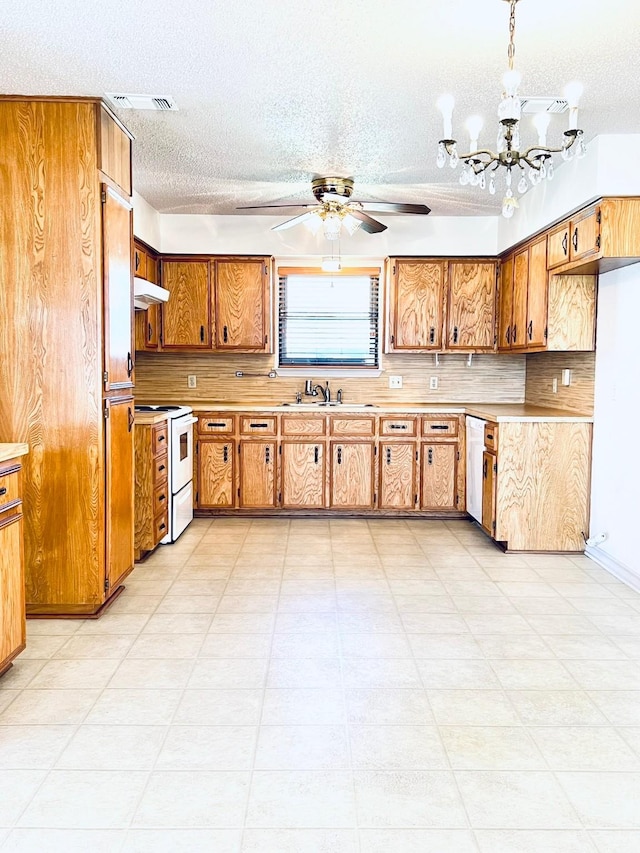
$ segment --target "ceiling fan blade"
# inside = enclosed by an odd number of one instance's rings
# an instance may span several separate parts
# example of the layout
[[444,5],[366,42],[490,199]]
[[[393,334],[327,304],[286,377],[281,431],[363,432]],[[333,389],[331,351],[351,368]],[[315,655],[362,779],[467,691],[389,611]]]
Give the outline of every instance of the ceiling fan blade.
[[425,205],[421,204],[403,203],[373,202],[358,202],[361,206],[363,210],[373,212],[392,212],[408,214],[419,214],[426,215],[430,213],[431,209]]
[[317,207],[317,203],[306,203],[291,201],[293,202],[287,202],[274,204],[270,204],[250,206],[238,206],[234,208],[239,210],[244,209],[248,210],[257,209],[284,208],[313,208]]
[[368,233],[376,233],[381,232],[387,229],[387,226],[379,222],[360,210],[354,209],[349,209],[349,213],[355,218],[361,221],[361,228]]
[[273,227],[271,230],[275,231],[284,230],[297,225],[314,216],[318,208],[314,204],[314,210],[301,214],[278,225]]

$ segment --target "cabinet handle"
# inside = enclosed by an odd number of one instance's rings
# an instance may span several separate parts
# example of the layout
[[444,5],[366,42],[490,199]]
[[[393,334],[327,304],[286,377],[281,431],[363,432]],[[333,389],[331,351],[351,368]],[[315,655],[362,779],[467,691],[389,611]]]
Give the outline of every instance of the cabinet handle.
[[205,329],[204,325],[201,325],[200,330],[200,341],[203,342],[204,342],[205,338]]
[[429,448],[428,451],[428,465],[432,465],[433,463],[433,448]]
[[456,326],[454,326],[453,333],[453,342],[456,343],[458,342],[458,327]]
[[223,422],[209,422],[208,421],[207,426],[208,427],[224,428],[227,424]]
[[391,424],[389,425],[390,429],[403,430],[404,430],[408,429],[408,425],[404,424]]
[[512,336],[512,343],[515,344],[517,340],[517,325],[515,324],[513,325]]
[[395,335],[391,335],[390,339],[390,343],[393,345],[395,341],[394,336]]
[[226,444],[223,448],[223,462],[226,463],[228,462],[228,455],[229,457],[228,451],[228,447]]
[[268,428],[269,424],[267,423],[250,423],[250,428]]
[[318,464],[319,460],[319,447],[315,445],[314,450],[314,460],[315,464]]
[[510,324],[507,328],[506,335],[505,334],[507,344],[511,344],[511,327]]
[[430,344],[435,342],[435,329],[434,327],[430,327],[429,340]]
[[573,247],[576,252],[578,251],[578,227],[576,226],[572,237],[572,241]]
[[164,442],[166,440],[166,436],[164,435],[160,435],[158,438],[158,443]]
[[388,447],[386,450],[386,463],[388,466],[391,462],[391,448]]
[[139,268],[140,264],[140,256],[137,250],[134,254],[135,258],[135,271],[137,272]]
[[151,323],[148,323],[148,342],[150,342],[152,338],[153,332],[152,326]]
[[162,523],[159,527],[160,530],[165,530],[166,528],[166,527],[165,523]]
[[158,499],[160,503],[161,502],[166,500],[166,496],[163,494],[164,495],[160,495]]
[[487,461],[486,457],[483,461],[483,479],[486,479],[487,477]]
[[530,342],[532,339],[532,333],[533,323],[531,319],[530,321],[527,328],[527,332],[529,340]]
[[265,464],[270,464],[270,446],[267,445],[265,448]]
[[228,341],[228,328],[229,327],[225,326],[223,328],[223,340],[226,344]]
[[135,417],[133,411],[131,407],[128,407],[128,430],[130,433],[134,424]]
[[342,464],[342,448],[338,446],[337,451],[337,464]]
[[166,467],[163,463],[163,465],[159,466],[159,469],[157,470],[161,471],[165,470],[165,466]]
[[561,243],[564,255],[566,256],[568,252],[568,232],[565,232]]
[[7,489],[6,487],[2,487],[1,489],[0,487],[0,497],[5,495],[7,493]]
[[128,377],[131,377],[134,367],[134,365],[132,357],[131,352],[127,352],[127,373]]
[[431,430],[443,430],[445,431],[449,429],[449,426],[444,424],[433,424],[429,426]]

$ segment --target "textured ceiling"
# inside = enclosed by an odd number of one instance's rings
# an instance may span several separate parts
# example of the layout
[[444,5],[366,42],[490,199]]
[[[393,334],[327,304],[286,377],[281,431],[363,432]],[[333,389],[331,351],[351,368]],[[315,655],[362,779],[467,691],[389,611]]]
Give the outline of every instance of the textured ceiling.
[[[508,5],[500,0],[175,0],[100,0],[3,0],[0,9],[0,88],[4,93],[102,95],[107,91],[173,96],[180,112],[118,112],[135,136],[134,179],[136,189],[159,211],[178,213],[235,213],[235,207],[293,198],[311,202],[310,179],[317,175],[354,176],[356,198],[426,203],[436,215],[496,214],[500,198],[457,185],[457,174],[435,167],[435,153],[442,123],[434,102],[443,91],[455,94],[454,134],[465,140],[464,118],[471,113],[483,113],[486,124],[480,142],[495,147],[495,111],[506,61]],[[580,117],[587,141],[600,133],[640,133],[640,89],[637,52],[640,29],[640,2],[628,0],[521,0],[517,6],[516,65],[523,75],[522,94],[561,95],[564,84],[577,78],[585,85]],[[566,116],[553,116],[548,139],[554,145],[566,126]]]

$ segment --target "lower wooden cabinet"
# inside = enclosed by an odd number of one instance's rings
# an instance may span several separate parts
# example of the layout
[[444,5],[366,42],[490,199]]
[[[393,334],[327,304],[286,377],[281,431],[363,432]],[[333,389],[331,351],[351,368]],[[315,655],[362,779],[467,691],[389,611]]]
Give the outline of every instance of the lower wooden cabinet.
[[374,505],[374,451],[375,445],[373,441],[359,442],[340,442],[332,441],[331,446],[330,506],[335,508],[372,509]]
[[201,439],[198,448],[198,482],[197,493],[199,506],[207,508],[233,508],[236,502],[235,471],[236,444],[233,439],[225,440],[218,440]]
[[106,448],[106,491],[105,504],[106,538],[106,572],[105,589],[107,593],[116,589],[120,582],[133,568],[135,512],[134,505],[134,396],[105,400],[105,409],[108,413],[105,430]]
[[166,421],[156,424],[136,424],[135,430],[135,557],[138,561],[145,554],[153,550],[165,536],[168,530],[168,509],[169,499],[167,444],[166,440],[168,427]]
[[11,459],[0,463],[0,676],[9,669],[13,660],[25,647],[26,639],[22,501],[20,478],[21,465],[19,459]]
[[496,529],[496,508],[497,460],[495,454],[485,451],[483,455],[482,509],[482,526],[489,535],[494,537]]
[[421,448],[422,464],[422,482],[420,502],[420,509],[441,510],[453,510],[457,508],[456,498],[457,494],[456,484],[457,478],[457,459],[458,451],[456,443],[423,443]]
[[248,440],[241,440],[239,444],[239,506],[243,508],[273,508],[277,506],[276,474],[277,452],[277,445],[275,441]]
[[281,473],[281,507],[286,508],[323,508],[325,504],[325,443],[283,441],[281,447],[282,464]]
[[383,509],[399,509],[410,510],[415,508],[417,500],[416,483],[416,469],[417,447],[416,442],[382,442],[379,446],[379,487],[378,508]]

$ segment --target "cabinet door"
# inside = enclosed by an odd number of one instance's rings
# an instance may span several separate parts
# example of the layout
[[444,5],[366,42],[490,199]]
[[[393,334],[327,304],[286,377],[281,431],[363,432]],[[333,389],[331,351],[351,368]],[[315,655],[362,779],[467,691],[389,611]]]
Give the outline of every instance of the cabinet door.
[[552,269],[569,261],[569,227],[568,223],[564,223],[551,231],[547,234],[547,269]]
[[416,460],[416,442],[398,443],[388,442],[380,444],[379,479],[379,497],[378,506],[382,509],[413,509],[416,504],[415,478]]
[[137,310],[135,313],[135,347],[136,351],[142,351],[146,350],[155,351],[158,349],[159,336],[159,320],[160,314],[158,305],[154,304],[149,306],[146,310]]
[[157,284],[157,260],[150,255],[148,253],[146,256],[146,280],[152,283]]
[[494,350],[495,318],[496,262],[468,262],[452,261],[449,266],[450,278],[447,347],[453,349],[475,350],[479,349]]
[[269,318],[270,311],[268,263],[263,259],[215,260],[214,269],[215,305],[216,318],[215,349],[240,351],[245,350],[270,352]]
[[133,566],[134,548],[134,437],[133,431],[134,415],[133,396],[104,400],[106,417],[105,422],[105,485],[106,569],[105,598],[116,588],[120,580]]
[[422,445],[422,472],[421,509],[457,509],[456,495],[457,443],[444,444],[432,443]]
[[132,206],[104,183],[102,189],[103,280],[104,339],[103,343],[104,391],[133,387],[133,331],[132,246]]
[[25,604],[22,531],[22,516],[12,516],[10,520],[0,523],[0,672],[3,672],[3,663],[20,648],[25,646]]
[[529,249],[525,248],[514,255],[513,296],[512,329],[511,344],[513,348],[523,348],[526,344],[527,306],[527,299],[529,268]]
[[276,506],[276,442],[254,441],[240,441],[240,507],[271,508]]
[[440,261],[409,261],[397,260],[393,262],[389,310],[389,351],[442,349],[442,341],[445,263]]
[[569,252],[570,260],[576,260],[598,254],[600,250],[600,208],[591,208],[579,217],[571,220],[571,232]]
[[134,246],[134,275],[139,278],[147,279],[147,255],[145,251],[138,246]]
[[325,488],[325,448],[323,443],[282,442],[282,506],[289,508],[311,507],[320,508],[325,506],[324,492]]
[[234,471],[235,461],[235,442],[231,440],[224,441],[216,440],[204,440],[200,439],[198,445],[198,507],[229,508],[235,505]]
[[499,313],[498,349],[504,351],[511,350],[512,336],[513,289],[513,256],[509,255],[502,263],[500,268]]
[[543,347],[546,342],[545,331],[547,327],[547,303],[548,279],[546,253],[547,249],[546,235],[529,246],[529,269],[528,284],[526,346],[531,347]]
[[332,507],[347,508],[373,508],[374,502],[373,484],[374,480],[374,442],[351,442],[347,443],[331,442],[331,493],[330,502]]
[[483,454],[483,478],[482,501],[482,527],[493,537],[495,536],[496,524],[496,513],[497,457],[485,451]]
[[208,261],[181,261],[163,260],[162,265],[162,285],[169,290],[170,296],[168,302],[162,304],[162,325],[163,329],[162,344],[163,349],[188,347],[189,348],[211,348],[210,296],[209,267]]

